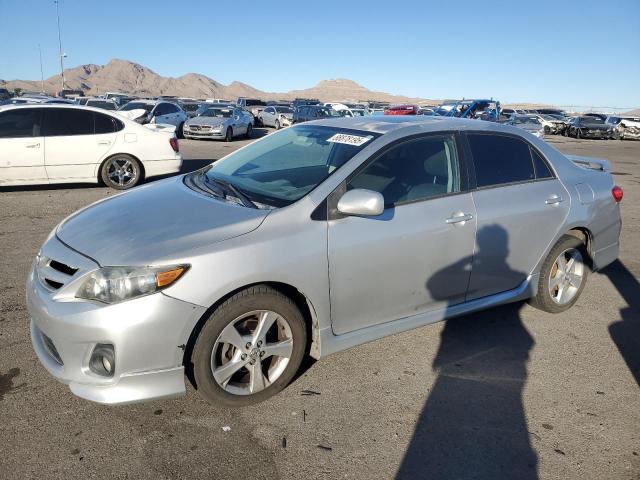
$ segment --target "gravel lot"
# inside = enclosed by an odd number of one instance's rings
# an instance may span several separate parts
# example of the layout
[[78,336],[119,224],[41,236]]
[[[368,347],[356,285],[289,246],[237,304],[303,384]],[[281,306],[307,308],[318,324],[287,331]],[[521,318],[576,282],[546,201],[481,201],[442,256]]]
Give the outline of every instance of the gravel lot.
[[[55,225],[75,209],[114,193],[101,187],[74,186],[0,189],[0,270],[4,279],[0,292],[0,479],[55,478],[216,479],[220,478],[287,479],[339,478],[528,479],[640,479],[640,255],[640,142],[579,140],[550,136],[549,141],[562,151],[612,159],[616,180],[625,189],[621,259],[606,270],[591,276],[579,302],[568,313],[554,316],[521,304],[498,308],[405,333],[339,353],[311,365],[287,390],[263,404],[234,411],[208,406],[191,388],[184,398],[123,407],[104,407],[76,398],[40,366],[31,347],[23,287],[31,262],[45,238]],[[201,167],[246,143],[180,141],[186,171]]]

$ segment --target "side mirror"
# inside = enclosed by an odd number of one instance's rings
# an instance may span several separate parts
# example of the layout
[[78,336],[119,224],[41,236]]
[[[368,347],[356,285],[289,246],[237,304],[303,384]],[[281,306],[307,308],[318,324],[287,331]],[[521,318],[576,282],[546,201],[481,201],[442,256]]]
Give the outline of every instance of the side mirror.
[[384,198],[379,192],[363,189],[355,189],[346,192],[340,199],[337,206],[337,210],[341,213],[347,215],[374,216],[381,215],[384,211]]
[[234,120],[236,120],[236,121],[240,119],[240,118],[237,114],[235,117],[234,115]]

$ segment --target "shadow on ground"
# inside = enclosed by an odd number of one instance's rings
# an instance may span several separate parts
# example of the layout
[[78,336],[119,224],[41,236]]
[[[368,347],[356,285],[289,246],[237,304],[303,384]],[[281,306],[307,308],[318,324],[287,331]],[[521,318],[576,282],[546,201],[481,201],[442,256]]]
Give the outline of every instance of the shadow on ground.
[[602,271],[608,278],[626,302],[628,306],[620,310],[620,319],[609,325],[609,332],[620,353],[636,381],[640,386],[640,283],[619,259],[612,264]]

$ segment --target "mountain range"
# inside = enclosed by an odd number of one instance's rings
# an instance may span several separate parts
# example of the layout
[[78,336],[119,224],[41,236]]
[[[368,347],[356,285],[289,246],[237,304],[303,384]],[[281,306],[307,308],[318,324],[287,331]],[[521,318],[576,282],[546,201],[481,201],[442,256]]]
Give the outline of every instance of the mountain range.
[[[297,97],[310,98],[317,98],[322,101],[342,101],[375,100],[395,103],[404,102],[412,102],[429,103],[426,99],[408,97],[370,90],[349,79],[334,79],[321,81],[314,87],[286,92],[265,92],[238,81],[225,85],[204,75],[191,73],[175,78],[165,77],[142,65],[125,60],[115,59],[104,65],[88,64],[64,70],[66,88],[83,90],[86,95],[99,95],[109,91],[121,92],[139,96],[173,95],[192,98],[218,98],[234,100],[238,97],[258,98],[265,100],[291,100]],[[23,90],[40,92],[42,88],[41,81],[25,80],[0,80],[0,87],[12,90],[19,88]],[[59,74],[44,80],[44,91],[51,94],[61,89],[61,80]]]

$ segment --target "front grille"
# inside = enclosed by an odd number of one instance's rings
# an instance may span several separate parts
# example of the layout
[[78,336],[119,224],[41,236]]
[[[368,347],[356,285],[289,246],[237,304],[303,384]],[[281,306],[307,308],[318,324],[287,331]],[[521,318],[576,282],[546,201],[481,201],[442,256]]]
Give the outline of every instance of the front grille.
[[52,340],[48,336],[41,332],[42,343],[45,349],[52,358],[60,365],[64,365],[62,360]]
[[46,257],[40,256],[37,262],[37,272],[39,280],[44,286],[50,290],[58,290],[71,280],[78,270],[78,268]]

